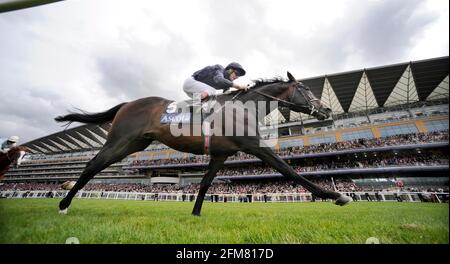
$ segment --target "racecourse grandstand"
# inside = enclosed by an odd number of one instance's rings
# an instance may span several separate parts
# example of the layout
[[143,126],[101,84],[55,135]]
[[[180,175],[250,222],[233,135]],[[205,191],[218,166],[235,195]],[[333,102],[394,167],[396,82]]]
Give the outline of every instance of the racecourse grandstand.
[[[418,193],[423,192],[444,193],[437,200],[448,200],[449,142],[448,136],[449,56],[320,76],[301,80],[323,102],[332,109],[333,113],[329,119],[320,121],[306,115],[281,108],[275,110],[266,117],[260,132],[268,139],[277,134],[278,140],[273,149],[300,174],[326,188],[355,194],[354,199],[368,200],[377,199],[416,200],[425,196],[399,196],[398,192]],[[210,157],[178,152],[156,141],[144,151],[136,153],[102,171],[82,191],[79,197],[85,197],[89,191],[98,192],[95,197],[109,197],[107,192],[115,192],[115,198],[133,197],[137,199],[160,199],[177,193],[176,199],[192,200],[198,190],[200,181],[206,169]],[[25,143],[31,152],[19,168],[13,168],[7,173],[0,190],[3,196],[13,196],[14,192],[45,191],[61,193],[60,184],[68,180],[76,180],[86,164],[104,144],[111,124],[85,125],[66,130]],[[208,192],[213,199],[225,201],[271,200],[270,194],[305,194],[306,190],[292,182],[284,179],[280,174],[254,157],[242,152],[228,159]],[[290,196],[292,200],[305,200],[301,198]],[[131,196],[119,193],[140,193]],[[314,199],[310,195],[306,200]],[[235,194],[240,196],[226,196]]]

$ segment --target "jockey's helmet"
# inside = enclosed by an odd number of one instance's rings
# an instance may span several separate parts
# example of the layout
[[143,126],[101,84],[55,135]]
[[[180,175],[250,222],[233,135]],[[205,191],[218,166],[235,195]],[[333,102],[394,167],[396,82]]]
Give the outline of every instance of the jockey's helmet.
[[16,143],[19,139],[19,137],[17,136],[12,136],[10,137],[9,137],[7,141]]
[[234,69],[236,72],[238,76],[243,76],[247,73],[246,72],[240,64],[235,62],[231,62],[233,63],[228,64],[225,69],[226,70],[230,69]]

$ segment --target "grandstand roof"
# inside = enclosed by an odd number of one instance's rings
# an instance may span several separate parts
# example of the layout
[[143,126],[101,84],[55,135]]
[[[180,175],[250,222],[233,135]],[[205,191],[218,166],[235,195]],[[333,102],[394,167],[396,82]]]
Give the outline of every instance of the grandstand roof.
[[358,87],[362,78],[363,73],[365,72],[379,106],[383,106],[386,101],[393,91],[402,76],[409,66],[411,70],[411,81],[414,81],[420,100],[424,101],[439,85],[449,73],[449,56],[430,59],[403,63],[372,68],[363,69],[347,72],[333,74],[329,74],[317,77],[304,79],[300,80],[311,88],[313,92],[317,97],[322,98],[324,82],[325,78],[327,78],[344,110],[347,111]]
[[105,143],[108,132],[111,126],[111,123],[106,123],[101,125],[84,125],[62,131],[37,139],[31,141],[24,144],[23,145],[30,149],[33,154],[41,153],[46,154],[51,154],[69,152],[75,152],[99,149]]
[[[448,86],[449,64],[449,56],[445,56],[426,60],[414,61],[378,67],[361,69],[352,71],[332,74],[328,74],[316,77],[301,79],[299,80],[310,87],[313,93],[332,109],[334,113],[347,112],[353,112],[365,110],[377,107],[405,104],[433,99],[448,98],[449,93]],[[290,120],[290,111],[285,109],[280,109],[280,113],[286,120]],[[435,96],[437,89],[440,92]]]
[[[328,74],[316,77],[301,79],[299,80],[310,87],[313,93],[332,109],[334,113],[353,112],[379,107],[398,105],[443,98],[448,98],[449,94],[448,86],[449,64],[449,56],[402,63],[333,74]],[[85,125],[62,131],[22,144],[29,148],[34,153],[50,154],[54,153],[83,151],[100,148],[104,143],[111,124],[107,123],[102,125]],[[279,108],[276,113],[272,112],[267,118],[274,115],[279,115],[279,120],[290,120],[291,110]]]

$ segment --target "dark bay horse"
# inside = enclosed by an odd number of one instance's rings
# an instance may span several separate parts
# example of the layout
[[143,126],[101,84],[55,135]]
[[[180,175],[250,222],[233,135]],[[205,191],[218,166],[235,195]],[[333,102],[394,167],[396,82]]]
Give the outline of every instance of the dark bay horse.
[[[112,125],[103,148],[99,152],[93,159],[88,162],[79,179],[63,200],[59,203],[60,212],[65,213],[76,193],[98,173],[110,165],[119,161],[132,153],[144,150],[152,141],[156,140],[176,150],[196,154],[205,154],[205,136],[184,135],[174,136],[171,132],[170,125],[160,123],[161,115],[172,101],[159,97],[147,97],[130,102],[120,104],[104,112],[91,114],[85,113],[74,113],[54,118],[58,122],[79,122],[93,124],[100,124],[112,121]],[[287,178],[303,186],[315,196],[324,199],[333,199],[337,205],[344,205],[350,202],[350,198],[342,194],[324,189],[298,174],[269,147],[260,145],[262,139],[257,129],[256,135],[248,135],[243,136],[227,135],[224,131],[221,136],[212,135],[209,140],[210,144],[209,150],[210,160],[206,173],[201,182],[199,192],[192,213],[194,215],[200,215],[202,205],[204,197],[216,174],[224,165],[225,160],[239,151],[254,155],[274,168]],[[223,105],[233,100],[243,102],[262,102],[268,104],[262,116],[269,114],[273,110],[268,103],[275,102],[296,112],[301,112],[312,115],[320,120],[327,119],[332,111],[323,105],[312,93],[309,88],[296,80],[289,72],[287,80],[257,81],[255,86],[247,92],[239,92],[231,94],[224,94],[217,96],[217,102]],[[223,115],[223,122],[213,125],[223,129],[226,122],[230,122],[236,127],[245,127],[251,118],[258,118],[249,113],[242,115],[228,113],[224,110],[217,113]]]
[[5,172],[6,173],[12,164],[14,166],[19,166],[22,158],[28,150],[26,147],[22,146],[15,146],[17,147],[13,147],[6,152],[7,153],[0,152],[0,180],[3,180]]

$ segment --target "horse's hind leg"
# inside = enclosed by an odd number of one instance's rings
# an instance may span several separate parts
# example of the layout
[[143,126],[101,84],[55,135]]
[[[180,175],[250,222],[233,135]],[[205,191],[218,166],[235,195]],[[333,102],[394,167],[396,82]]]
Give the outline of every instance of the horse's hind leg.
[[95,175],[107,167],[123,159],[128,155],[133,153],[144,149],[151,143],[152,139],[144,139],[136,140],[128,142],[126,138],[118,141],[112,142],[106,142],[105,144],[98,154],[91,160],[87,164],[85,168],[76,183],[63,200],[59,204],[59,208],[61,213],[66,213],[66,210],[69,206],[73,198],[79,190],[83,188]]

